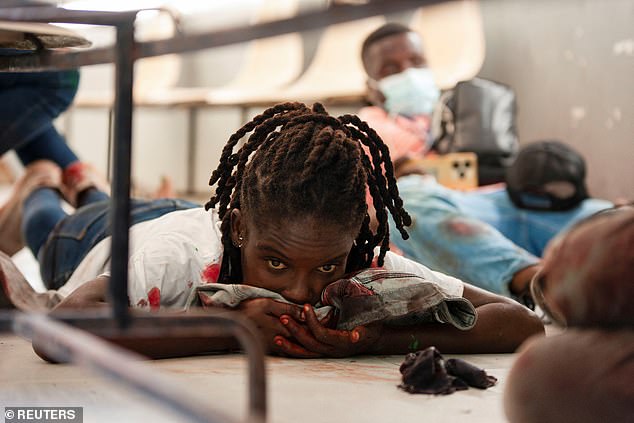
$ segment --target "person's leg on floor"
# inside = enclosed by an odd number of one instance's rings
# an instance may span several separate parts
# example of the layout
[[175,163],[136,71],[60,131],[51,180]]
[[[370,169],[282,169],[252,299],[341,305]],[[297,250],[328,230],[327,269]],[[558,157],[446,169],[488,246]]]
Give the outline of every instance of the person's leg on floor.
[[514,243],[536,256],[541,257],[548,242],[557,234],[579,221],[602,210],[612,207],[612,203],[599,199],[588,199],[583,201],[575,208],[563,211],[540,211],[521,209],[514,205],[504,188],[491,191],[476,191],[466,193],[459,198],[459,206],[464,210],[468,210],[469,215],[492,226]]
[[37,189],[43,187],[47,187],[57,189],[61,186],[61,170],[55,163],[48,161],[41,160],[32,163],[25,168],[25,174],[14,184],[12,193],[7,202],[0,207],[0,250],[10,256],[14,254],[24,247],[25,240],[22,231],[23,224],[24,204],[26,199]]
[[94,203],[110,199],[110,196],[106,193],[94,187],[91,187],[84,190],[78,194],[77,199],[77,204],[78,208]]
[[68,215],[62,208],[60,192],[56,189],[46,188],[39,188],[32,192],[25,200],[23,206],[22,231],[26,244],[32,252],[36,258],[40,250],[57,224]]
[[[398,187],[406,209],[412,216],[413,222],[411,227],[407,228],[410,238],[405,241],[397,236],[392,238],[395,245],[403,251],[405,255],[431,268],[457,277],[489,291],[508,296],[511,294],[509,285],[515,276],[524,269],[536,267],[540,263],[540,259],[519,247],[490,225],[472,217],[459,204],[462,193],[444,188],[428,178],[414,175],[399,179]],[[391,222],[393,233],[395,228]]]
[[88,204],[109,199],[110,186],[108,182],[91,164],[78,161],[66,167],[63,172],[63,190],[65,198],[73,207],[78,208]]
[[70,149],[65,140],[52,124],[51,124],[28,142],[15,149],[16,154],[23,164],[27,165],[37,160],[45,159],[53,161],[63,169],[75,162],[79,160],[76,154]]

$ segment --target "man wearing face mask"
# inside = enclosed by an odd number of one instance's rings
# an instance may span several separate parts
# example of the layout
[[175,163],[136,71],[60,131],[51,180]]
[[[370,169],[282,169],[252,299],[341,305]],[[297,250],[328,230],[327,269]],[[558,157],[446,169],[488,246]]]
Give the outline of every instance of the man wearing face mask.
[[[508,188],[498,186],[467,192],[452,190],[442,186],[416,165],[416,158],[427,154],[432,141],[430,134],[430,116],[439,97],[439,90],[427,65],[420,35],[401,24],[388,23],[371,33],[364,41],[361,54],[367,77],[367,97],[372,105],[364,108],[358,113],[381,137],[389,148],[397,177],[402,175],[397,185],[406,208],[413,218],[409,240],[394,239],[395,245],[406,255],[432,268],[468,281],[480,287],[499,294],[516,297],[530,307],[532,302],[528,289],[530,280],[541,266],[541,257],[545,244],[562,229],[595,212],[612,206],[608,201],[588,198],[585,188],[585,164],[582,156],[565,144],[555,141],[545,141],[527,146],[507,172]],[[572,194],[566,191],[560,199],[558,193],[547,192],[554,186],[560,186],[562,181],[572,186]]]
[[367,87],[367,98],[373,104],[358,111],[359,117],[367,121],[379,134],[390,149],[391,157],[395,161],[407,156],[418,156],[426,153],[431,145],[430,126],[430,117],[440,93],[427,64],[420,36],[409,28],[395,23],[388,23],[370,34],[363,43],[362,52],[362,60],[368,76]]

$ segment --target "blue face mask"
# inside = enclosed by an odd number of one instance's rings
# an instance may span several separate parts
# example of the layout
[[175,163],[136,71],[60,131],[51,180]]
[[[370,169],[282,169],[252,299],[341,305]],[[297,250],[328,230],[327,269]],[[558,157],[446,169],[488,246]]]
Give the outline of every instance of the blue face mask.
[[411,116],[426,114],[431,114],[439,97],[440,92],[434,81],[431,71],[427,68],[412,68],[407,69],[400,73],[388,76],[375,83],[385,98],[384,108],[390,113]]

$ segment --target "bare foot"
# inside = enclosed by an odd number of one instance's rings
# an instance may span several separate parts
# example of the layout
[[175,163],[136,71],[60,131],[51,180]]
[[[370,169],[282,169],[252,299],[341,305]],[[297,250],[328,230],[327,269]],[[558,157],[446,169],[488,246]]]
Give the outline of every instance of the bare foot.
[[172,181],[168,176],[162,175],[160,185],[156,191],[152,197],[158,199],[163,198],[174,198],[175,194]]
[[5,184],[11,184],[15,182],[15,177],[8,163],[4,159],[0,159],[0,183]]
[[24,175],[14,184],[12,193],[9,199],[0,209],[0,251],[1,251],[11,256],[24,247],[24,240],[21,232],[22,214],[22,208],[24,200],[36,189],[40,187],[46,187],[59,188],[61,181],[61,170],[55,163],[45,160],[39,160],[28,165],[25,169]]
[[94,188],[109,194],[111,190],[109,183],[104,176],[100,174],[92,164],[80,161],[76,161],[65,168],[62,175],[63,180],[62,191],[67,202],[77,209],[78,205],[78,198],[80,193],[90,188]]
[[176,196],[171,178],[168,176],[162,175],[160,181],[159,188],[153,189],[148,186],[132,183],[132,196],[136,198],[149,199],[176,198]]

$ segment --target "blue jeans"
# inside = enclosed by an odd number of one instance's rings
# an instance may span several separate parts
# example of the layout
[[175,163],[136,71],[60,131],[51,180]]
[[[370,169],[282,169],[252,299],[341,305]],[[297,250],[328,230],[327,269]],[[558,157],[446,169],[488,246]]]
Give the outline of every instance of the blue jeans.
[[391,222],[392,242],[409,257],[433,269],[458,277],[464,281],[499,294],[510,295],[508,284],[516,272],[539,262],[547,243],[560,232],[581,219],[612,206],[610,202],[597,199],[588,199],[572,210],[551,212],[519,209],[511,201],[504,188],[487,191],[462,192],[445,188],[432,179],[416,175],[399,178],[398,187],[406,209],[412,215],[413,223],[408,230],[411,239],[403,241]]
[[78,159],[55,128],[53,122],[71,103],[76,93],[79,80],[78,70],[59,72],[23,73],[0,73],[0,155],[14,148],[22,163],[26,165],[38,159],[50,159],[63,168]]
[[[27,245],[38,259],[43,283],[49,289],[57,289],[63,286],[83,259],[95,245],[110,235],[109,219],[110,199],[105,193],[93,189],[83,196],[83,203],[72,215],[68,215],[61,207],[59,193],[55,190],[47,188],[36,189],[25,201],[22,229]],[[201,206],[187,201],[175,199],[143,200],[133,199],[131,206],[131,225],[154,219],[171,212]]]

